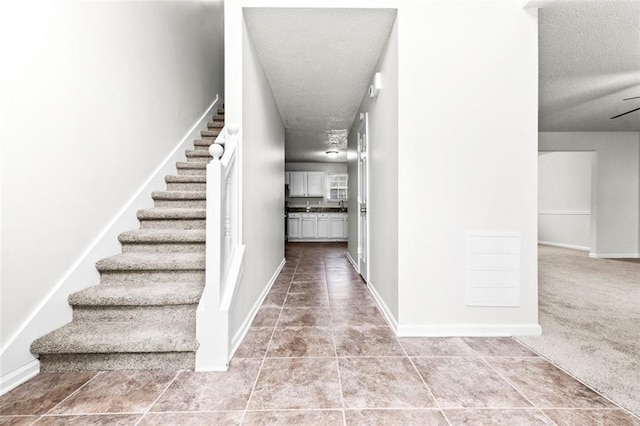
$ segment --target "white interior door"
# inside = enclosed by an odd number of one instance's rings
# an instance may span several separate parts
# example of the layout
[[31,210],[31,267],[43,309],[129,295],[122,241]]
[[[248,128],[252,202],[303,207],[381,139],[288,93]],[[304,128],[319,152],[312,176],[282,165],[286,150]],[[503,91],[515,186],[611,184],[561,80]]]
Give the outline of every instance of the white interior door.
[[367,149],[368,141],[367,137],[368,129],[368,115],[366,112],[361,119],[358,131],[358,202],[359,212],[358,233],[359,237],[358,248],[358,265],[360,274],[368,283],[368,272],[369,237],[368,214],[367,206],[368,194],[368,181],[369,175],[367,153]]

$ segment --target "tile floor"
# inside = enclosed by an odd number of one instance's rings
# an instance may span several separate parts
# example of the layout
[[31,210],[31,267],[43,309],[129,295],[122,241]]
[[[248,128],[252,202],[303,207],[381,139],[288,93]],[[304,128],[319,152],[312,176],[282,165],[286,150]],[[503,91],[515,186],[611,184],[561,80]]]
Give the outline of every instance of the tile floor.
[[287,263],[261,307],[228,372],[196,373],[189,371],[132,371],[42,374],[0,398],[0,425],[134,425],[179,424],[198,425],[287,425],[565,425],[640,425],[640,420],[556,368],[510,338],[396,338],[377,309],[374,300],[345,257],[345,244],[296,243],[287,245]]

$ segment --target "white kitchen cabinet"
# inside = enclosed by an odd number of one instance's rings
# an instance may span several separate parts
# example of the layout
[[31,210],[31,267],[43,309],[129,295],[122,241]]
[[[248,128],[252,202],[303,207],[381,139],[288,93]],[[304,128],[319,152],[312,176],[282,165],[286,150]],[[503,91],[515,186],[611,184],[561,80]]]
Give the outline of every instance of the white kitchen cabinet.
[[348,237],[348,221],[347,223],[348,215],[345,213],[331,213],[330,216],[330,238],[335,239],[342,239]]
[[306,192],[306,172],[290,172],[289,179],[289,197],[304,197]]
[[288,239],[297,239],[301,238],[301,215],[298,213],[288,213],[288,224],[287,228],[288,232]]
[[303,213],[301,219],[301,238],[307,239],[308,238],[316,238],[316,233],[317,213]]
[[324,197],[324,172],[307,172],[307,196],[312,197]]
[[331,226],[330,221],[330,214],[326,213],[317,213],[317,227],[316,238],[331,238],[331,234],[330,229]]
[[289,197],[324,197],[324,172],[289,172]]

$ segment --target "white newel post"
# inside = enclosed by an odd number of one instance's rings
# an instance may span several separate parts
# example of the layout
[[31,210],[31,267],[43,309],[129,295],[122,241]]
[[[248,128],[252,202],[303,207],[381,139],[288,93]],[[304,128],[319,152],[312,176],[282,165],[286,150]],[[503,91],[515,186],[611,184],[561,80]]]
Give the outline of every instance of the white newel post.
[[205,287],[197,311],[196,335],[199,345],[196,355],[196,371],[215,371],[226,370],[230,353],[229,322],[229,308],[241,271],[244,249],[236,250],[238,243],[239,212],[238,205],[239,199],[238,170],[236,162],[236,152],[239,130],[237,126],[225,126],[209,149],[212,159],[207,165],[206,222],[206,260]]
[[225,151],[223,146],[225,129],[223,129],[215,142],[209,147],[209,151],[213,158],[207,165],[206,170],[207,189],[206,198],[206,237],[205,260],[206,264],[205,279],[205,287],[197,310],[196,337],[199,344],[196,354],[196,371],[207,371],[226,370],[228,353],[228,323],[228,317],[220,310],[221,290],[223,283],[223,271],[224,247],[223,243],[224,213],[225,209],[224,202],[226,185],[225,172],[222,161],[222,157]]

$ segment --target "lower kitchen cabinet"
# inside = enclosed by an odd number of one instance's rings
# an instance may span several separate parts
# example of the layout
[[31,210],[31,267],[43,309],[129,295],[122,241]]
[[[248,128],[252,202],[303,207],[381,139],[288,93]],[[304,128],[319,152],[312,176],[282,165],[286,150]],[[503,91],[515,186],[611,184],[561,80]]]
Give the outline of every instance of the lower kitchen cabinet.
[[347,213],[288,213],[288,239],[292,241],[298,240],[305,241],[309,241],[346,240],[348,236],[348,217]]
[[330,214],[326,213],[317,213],[317,217],[316,238],[331,238],[330,229]]
[[317,213],[303,213],[301,217],[302,217],[301,222],[301,238],[305,239],[312,238],[316,238],[317,233],[316,231]]
[[287,227],[288,235],[288,239],[301,239],[301,215],[298,213],[289,213],[288,216]]

